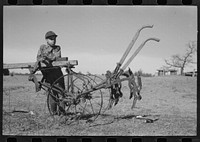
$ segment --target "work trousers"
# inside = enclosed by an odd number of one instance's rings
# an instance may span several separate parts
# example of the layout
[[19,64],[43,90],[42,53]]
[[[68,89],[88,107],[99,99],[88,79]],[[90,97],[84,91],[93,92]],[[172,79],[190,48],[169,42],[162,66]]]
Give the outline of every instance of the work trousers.
[[[50,84],[52,85],[59,77],[63,76],[63,74],[60,67],[55,67],[57,68],[53,68],[44,70],[41,71],[43,75],[44,80],[45,82]],[[50,108],[53,114],[58,114],[58,112],[59,112],[63,113],[65,108],[64,109],[64,104],[60,104],[58,106],[58,102],[59,103],[57,97],[58,99],[58,93],[55,91],[53,91],[53,94],[49,96],[49,100]],[[56,84],[63,88],[64,90],[65,88],[64,78],[60,78]]]

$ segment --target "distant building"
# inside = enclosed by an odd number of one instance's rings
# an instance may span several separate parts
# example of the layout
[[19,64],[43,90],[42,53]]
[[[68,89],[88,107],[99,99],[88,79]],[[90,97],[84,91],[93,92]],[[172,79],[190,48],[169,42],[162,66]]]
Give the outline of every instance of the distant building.
[[169,69],[169,71],[168,69],[169,75],[177,75],[177,70],[173,69]]
[[195,68],[193,71],[185,72],[184,75],[186,76],[190,76],[194,77],[197,76],[197,70]]
[[156,75],[158,76],[171,75],[177,75],[178,70],[174,69],[172,69],[161,67],[163,68],[157,69],[157,71]]
[[166,73],[165,70],[161,69],[160,69],[157,70],[157,75],[160,76],[166,75],[164,74]]

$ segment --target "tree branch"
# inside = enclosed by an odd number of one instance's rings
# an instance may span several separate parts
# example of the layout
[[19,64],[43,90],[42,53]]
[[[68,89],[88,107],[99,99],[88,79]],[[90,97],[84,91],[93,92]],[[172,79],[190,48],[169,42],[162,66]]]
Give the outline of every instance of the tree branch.
[[186,65],[190,63],[193,63],[193,58],[192,60],[193,55],[196,51],[195,45],[193,41],[192,43],[188,43],[187,45],[188,47],[184,56],[181,57],[180,55],[176,54],[171,56],[171,59],[167,60],[165,58],[165,62],[168,66],[173,67],[181,68],[182,70],[183,71]]

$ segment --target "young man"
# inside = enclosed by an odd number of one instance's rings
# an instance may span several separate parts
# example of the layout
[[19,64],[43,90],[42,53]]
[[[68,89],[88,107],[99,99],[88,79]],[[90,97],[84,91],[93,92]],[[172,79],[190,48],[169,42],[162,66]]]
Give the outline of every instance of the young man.
[[[61,50],[60,46],[56,45],[56,41],[57,35],[52,31],[48,31],[45,35],[45,39],[47,43],[48,44],[45,44],[41,45],[37,55],[37,61],[35,65],[33,70],[30,72],[34,74],[38,68],[40,63],[40,62],[45,63],[48,68],[49,65],[50,67],[52,62],[59,58],[61,58]],[[44,81],[52,85],[59,77],[63,76],[63,74],[60,67],[53,67],[53,68],[42,70],[41,71],[43,75]],[[55,97],[50,96],[49,100],[51,112],[53,112],[53,115],[60,114],[59,112],[64,113],[64,106],[59,108],[57,108],[58,106],[57,104],[58,102],[56,98],[57,94],[54,90],[53,93],[53,94]],[[64,89],[65,89],[64,78],[63,78],[59,80],[58,85]]]

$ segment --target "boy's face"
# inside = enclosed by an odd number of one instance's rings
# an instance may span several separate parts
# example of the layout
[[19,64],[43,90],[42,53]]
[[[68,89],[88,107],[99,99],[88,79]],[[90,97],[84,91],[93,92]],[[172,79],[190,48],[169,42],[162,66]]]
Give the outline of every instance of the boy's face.
[[48,45],[53,46],[56,44],[56,36],[51,36],[46,39]]

